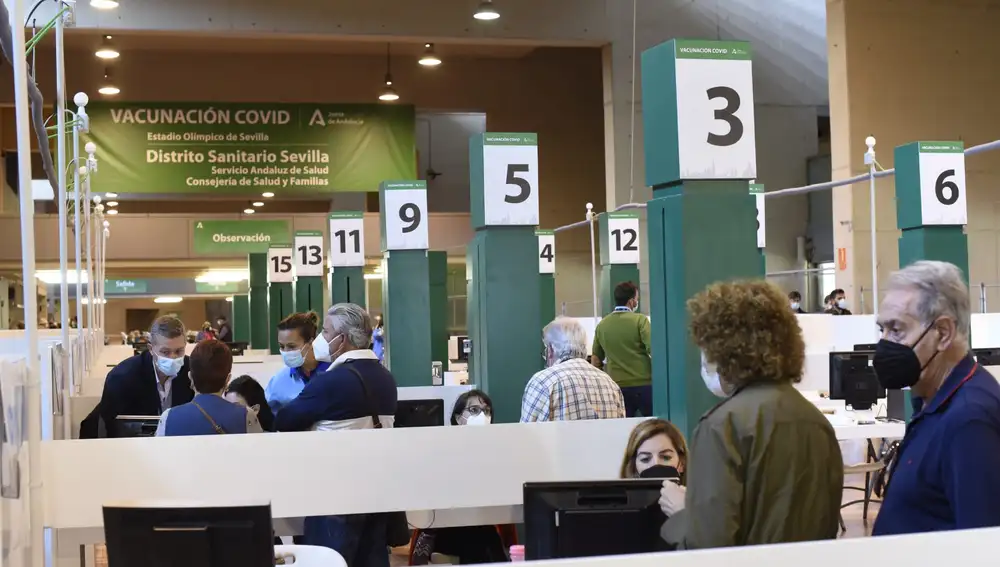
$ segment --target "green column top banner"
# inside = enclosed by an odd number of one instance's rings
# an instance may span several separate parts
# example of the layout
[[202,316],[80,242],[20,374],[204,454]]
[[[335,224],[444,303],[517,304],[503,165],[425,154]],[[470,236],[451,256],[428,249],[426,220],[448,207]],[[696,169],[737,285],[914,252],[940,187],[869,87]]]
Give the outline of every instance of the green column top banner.
[[378,191],[381,180],[416,178],[415,115],[414,106],[365,104],[196,103],[92,103],[86,108],[90,117],[90,133],[85,138],[98,146],[102,190],[123,193],[209,193],[250,194],[268,191],[280,194]]
[[289,222],[284,220],[193,220],[193,248],[195,254],[214,255],[228,255],[237,256],[252,253],[266,253],[269,247],[280,245],[291,245],[292,241]]
[[104,292],[109,295],[116,294],[141,294],[147,292],[147,281],[143,279],[114,279],[116,280],[106,279]]

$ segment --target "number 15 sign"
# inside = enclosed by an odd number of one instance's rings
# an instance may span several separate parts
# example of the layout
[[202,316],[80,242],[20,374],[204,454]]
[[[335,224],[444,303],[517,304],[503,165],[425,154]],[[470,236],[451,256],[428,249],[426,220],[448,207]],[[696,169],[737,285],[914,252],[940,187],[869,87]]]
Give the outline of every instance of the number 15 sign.
[[749,43],[736,41],[672,40],[648,50],[642,54],[642,84],[647,176],[646,184],[652,186],[688,179],[751,179],[756,177],[755,128],[751,51]]
[[491,226],[535,226],[539,224],[538,171],[538,146],[537,133],[486,133],[470,138],[471,209],[474,227]]

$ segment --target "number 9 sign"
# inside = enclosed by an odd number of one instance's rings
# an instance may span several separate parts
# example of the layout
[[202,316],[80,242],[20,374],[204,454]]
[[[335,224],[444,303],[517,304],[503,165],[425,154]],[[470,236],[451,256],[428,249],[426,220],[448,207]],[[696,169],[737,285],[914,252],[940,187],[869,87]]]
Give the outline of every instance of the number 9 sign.
[[429,248],[426,183],[421,180],[411,182],[386,182],[382,184],[381,197],[381,216],[383,240],[382,245],[383,250],[425,250]]

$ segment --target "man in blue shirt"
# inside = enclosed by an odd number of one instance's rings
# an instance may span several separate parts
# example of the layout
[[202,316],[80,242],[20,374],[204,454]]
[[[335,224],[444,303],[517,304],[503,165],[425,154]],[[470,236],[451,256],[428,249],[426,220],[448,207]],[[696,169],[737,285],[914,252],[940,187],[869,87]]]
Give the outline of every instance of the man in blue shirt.
[[318,360],[313,351],[312,344],[318,333],[318,316],[313,312],[291,314],[280,322],[277,327],[277,337],[279,348],[285,367],[273,376],[266,386],[265,396],[272,412],[276,414],[281,408],[299,395],[312,376],[326,371],[330,365],[330,359]]
[[892,274],[877,320],[883,334],[875,352],[874,365],[879,380],[886,389],[910,388],[914,398],[914,414],[893,463],[883,503],[873,529],[873,536],[1000,526],[1000,383],[974,360],[969,351],[970,306],[969,290],[958,267],[944,262],[920,261]]

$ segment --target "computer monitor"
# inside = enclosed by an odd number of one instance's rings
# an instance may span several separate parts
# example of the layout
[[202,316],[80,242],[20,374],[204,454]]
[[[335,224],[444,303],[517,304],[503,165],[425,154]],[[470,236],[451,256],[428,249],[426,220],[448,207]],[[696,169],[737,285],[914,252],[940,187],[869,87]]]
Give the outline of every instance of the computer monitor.
[[886,393],[879,383],[872,365],[873,351],[862,351],[860,352],[831,352],[829,356],[830,378],[830,398],[836,400],[844,400],[846,404],[855,410],[866,411],[876,404],[879,398],[885,397]]
[[419,427],[444,426],[444,399],[419,399],[417,400],[398,400],[393,427]]
[[974,358],[980,366],[993,366],[1000,365],[1000,348],[988,348],[984,349],[972,349],[972,354]]
[[248,505],[227,507],[167,506],[150,503],[124,503],[104,506],[103,511],[108,567],[272,567],[274,563],[273,536],[270,505]]
[[227,343],[230,348],[232,356],[243,356],[245,352],[249,345],[250,344],[242,340],[241,342],[231,342]]
[[116,417],[115,424],[117,437],[150,437],[155,435],[159,420],[159,416],[133,416],[124,415]]
[[873,343],[868,344],[857,344],[853,345],[854,351],[859,352],[870,351],[874,352],[876,350],[877,344]]
[[523,507],[526,538],[525,547],[527,560],[532,560],[629,554],[670,550],[660,536],[660,530],[666,519],[658,503],[663,480],[659,479],[625,480],[577,482],[525,483],[523,489]]

